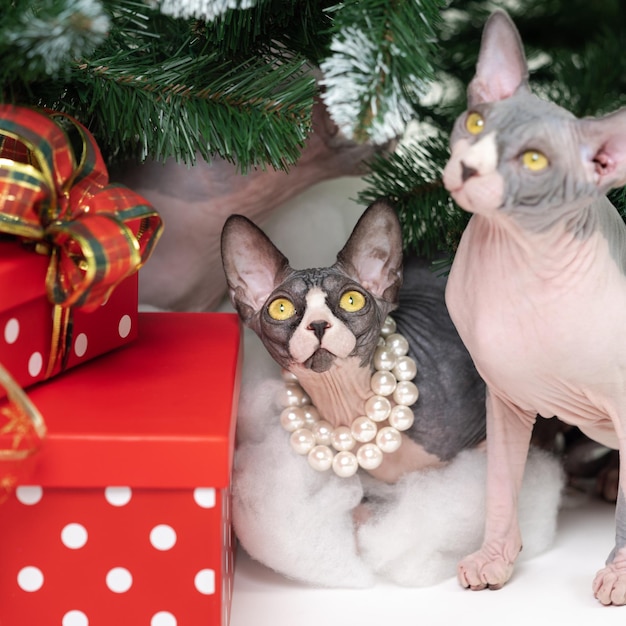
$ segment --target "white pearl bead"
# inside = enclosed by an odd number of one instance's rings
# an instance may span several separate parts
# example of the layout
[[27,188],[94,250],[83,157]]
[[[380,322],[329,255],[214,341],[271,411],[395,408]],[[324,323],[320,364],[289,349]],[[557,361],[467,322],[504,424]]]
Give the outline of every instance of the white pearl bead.
[[346,451],[341,451],[336,454],[332,461],[332,466],[334,473],[341,477],[348,477],[353,475],[357,472],[359,465],[356,457],[352,452]]
[[284,407],[301,406],[305,404],[310,404],[310,398],[298,384],[292,383],[288,383],[285,385],[279,400],[280,404]]
[[372,443],[366,443],[358,449],[356,455],[358,463],[363,469],[372,470],[380,466],[383,460],[383,454],[379,447]]
[[411,380],[417,375],[417,367],[415,362],[410,356],[402,356],[397,359],[396,365],[392,369],[392,371],[398,381]]
[[302,408],[297,406],[289,407],[283,409],[280,415],[280,421],[283,428],[289,432],[293,432],[305,425],[304,412]]
[[319,413],[314,405],[306,405],[302,407],[304,415],[305,425],[309,428],[315,424],[321,419]]
[[350,427],[345,426],[339,426],[332,431],[331,436],[331,443],[334,448],[339,451],[346,451],[350,450],[355,446],[356,442],[352,435]]
[[315,437],[313,433],[308,428],[300,428],[292,433],[290,439],[291,446],[298,454],[303,455],[308,454],[316,444]]
[[419,396],[419,392],[417,387],[412,381],[400,381],[393,393],[393,398],[396,403],[408,406],[413,405],[417,400]]
[[375,422],[381,422],[388,418],[391,410],[391,404],[389,400],[382,396],[375,395],[368,399],[365,404],[365,411],[367,416]]
[[323,420],[322,420],[311,426],[311,430],[315,437],[316,443],[328,446],[331,445],[331,439],[333,428],[331,424]]
[[413,425],[414,421],[414,413],[409,407],[402,405],[397,405],[392,408],[389,418],[389,424],[399,431],[405,431]]
[[316,445],[308,454],[308,461],[311,467],[317,471],[327,471],[332,465],[334,455],[331,449],[325,445]]
[[381,429],[376,436],[376,443],[383,453],[394,453],[400,446],[402,442],[402,435],[393,427],[388,426]]
[[380,333],[383,337],[387,337],[392,334],[396,332],[397,326],[395,321],[391,316],[387,316],[385,320],[381,329]]
[[393,393],[397,385],[397,381],[394,375],[388,371],[376,371],[371,378],[370,385],[375,394],[383,396],[388,396]]
[[289,383],[298,383],[298,379],[296,375],[289,371],[285,369],[281,369],[281,376],[283,381]]
[[407,354],[409,348],[408,341],[400,334],[395,333],[386,338],[386,345],[398,356],[403,356]]
[[354,420],[351,426],[352,435],[357,442],[364,443],[371,441],[375,438],[377,431],[377,426],[371,419],[365,416],[361,416]]
[[375,349],[373,357],[373,363],[376,370],[381,371],[390,371],[395,367],[397,360],[395,353],[383,343]]

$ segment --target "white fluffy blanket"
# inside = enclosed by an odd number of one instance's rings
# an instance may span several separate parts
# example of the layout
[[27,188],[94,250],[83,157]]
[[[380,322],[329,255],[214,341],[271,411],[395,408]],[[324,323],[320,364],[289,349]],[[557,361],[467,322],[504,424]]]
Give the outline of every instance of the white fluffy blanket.
[[[483,533],[486,459],[483,450],[466,451],[444,468],[412,473],[394,485],[387,485],[368,477],[357,475],[347,479],[334,476],[331,472],[319,473],[309,467],[305,459],[293,452],[279,421],[280,406],[274,400],[282,384],[278,369],[254,334],[246,330],[244,367],[238,426],[238,445],[235,457],[233,514],[236,534],[250,556],[287,577],[315,585],[337,587],[364,587],[374,584],[378,576],[405,586],[426,586],[454,576],[457,560],[480,547]],[[549,455],[535,451],[530,456],[520,500],[520,520],[524,544],[523,559],[545,551],[553,541],[563,480],[559,463]],[[367,500],[367,519],[356,525],[353,513],[365,496]]]

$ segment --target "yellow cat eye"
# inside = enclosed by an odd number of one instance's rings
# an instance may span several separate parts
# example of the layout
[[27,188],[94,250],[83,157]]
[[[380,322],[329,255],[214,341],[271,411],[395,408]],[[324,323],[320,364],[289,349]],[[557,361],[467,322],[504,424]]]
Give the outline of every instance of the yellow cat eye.
[[532,171],[540,171],[546,168],[549,164],[548,158],[542,153],[538,151],[534,150],[528,150],[522,154],[522,162],[523,166]]
[[484,118],[479,113],[475,112],[470,112],[466,120],[466,128],[471,134],[476,135],[481,133],[484,129]]
[[342,295],[340,300],[339,305],[342,309],[348,312],[356,312],[362,309],[365,305],[365,296],[357,291],[352,290],[346,292]]
[[284,321],[292,317],[296,312],[295,307],[291,301],[286,298],[280,297],[272,301],[268,306],[267,311],[271,318],[278,321]]

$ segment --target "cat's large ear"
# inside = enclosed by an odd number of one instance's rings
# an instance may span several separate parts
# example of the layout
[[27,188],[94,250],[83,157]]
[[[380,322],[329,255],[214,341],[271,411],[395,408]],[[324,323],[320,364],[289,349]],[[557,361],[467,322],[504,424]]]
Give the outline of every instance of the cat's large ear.
[[369,291],[375,295],[395,305],[398,299],[398,292],[402,282],[402,263],[403,257],[401,229],[398,218],[392,206],[383,200],[378,200],[367,208],[358,221],[349,239],[337,257],[337,265]]
[[590,173],[593,181],[604,194],[609,190],[626,184],[626,107],[602,118],[586,118],[579,121],[582,157],[586,168]]
[[223,266],[227,281],[231,300],[241,317],[244,323],[248,323],[260,309],[276,286],[283,280],[289,267],[288,260],[274,245],[261,229],[243,215],[232,215],[227,220],[223,228],[221,238],[221,250]]
[[517,29],[508,14],[501,10],[496,10],[490,17],[484,27],[475,76],[468,86],[468,102],[470,106],[481,103],[500,101],[513,95],[520,87],[527,88],[528,70],[522,42]]

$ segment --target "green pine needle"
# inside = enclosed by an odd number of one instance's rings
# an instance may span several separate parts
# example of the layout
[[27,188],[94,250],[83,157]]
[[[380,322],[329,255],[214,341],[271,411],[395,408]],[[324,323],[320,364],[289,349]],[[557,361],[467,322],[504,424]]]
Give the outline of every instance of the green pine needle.
[[2,55],[4,68],[0,70],[0,74],[6,76],[11,71],[27,72],[33,75],[42,77],[57,76],[67,76],[72,62],[77,58],[91,54],[105,39],[111,26],[111,21],[100,0],[80,0],[60,2],[59,0],[45,0],[37,3],[27,3],[21,2],[2,8],[4,26],[0,30],[0,51]]
[[[126,150],[125,156],[163,160],[171,157],[193,164],[197,152],[207,161],[216,155],[239,164],[242,169],[270,164],[276,168],[284,169],[296,161],[309,130],[309,119],[315,91],[313,79],[307,75],[303,60],[253,58],[236,64],[211,54],[185,55],[177,54],[170,60],[156,63],[146,54],[144,58],[134,50],[80,64],[81,77],[90,87],[89,100],[81,103],[85,111],[97,124],[96,131],[110,150],[122,145]],[[277,81],[283,88],[277,89]]]

